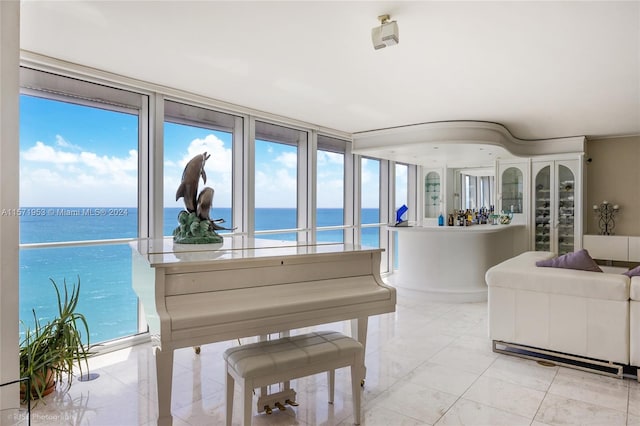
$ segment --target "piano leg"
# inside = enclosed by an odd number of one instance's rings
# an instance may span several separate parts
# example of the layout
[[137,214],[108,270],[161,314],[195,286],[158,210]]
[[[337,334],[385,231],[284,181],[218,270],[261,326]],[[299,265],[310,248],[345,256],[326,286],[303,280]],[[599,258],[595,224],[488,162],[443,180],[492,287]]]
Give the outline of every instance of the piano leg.
[[364,362],[366,350],[366,346],[368,323],[368,317],[367,316],[361,317],[351,320],[351,331],[352,337],[359,341],[363,345],[364,349],[363,354],[362,353],[363,359],[361,365],[363,366],[363,370],[360,377],[362,377],[361,386],[364,386],[366,375],[366,367]]
[[[268,414],[272,413],[270,406],[262,403],[262,398],[268,395],[268,388],[267,386],[263,386],[260,390],[260,394],[258,396],[258,412],[261,412],[263,410]],[[260,335],[259,338],[259,342],[263,342],[268,340],[268,335]]]
[[159,414],[157,422],[158,426],[168,426],[172,425],[171,405],[172,381],[173,361],[173,349],[169,348],[163,350],[158,347],[155,351],[158,403],[158,412]]

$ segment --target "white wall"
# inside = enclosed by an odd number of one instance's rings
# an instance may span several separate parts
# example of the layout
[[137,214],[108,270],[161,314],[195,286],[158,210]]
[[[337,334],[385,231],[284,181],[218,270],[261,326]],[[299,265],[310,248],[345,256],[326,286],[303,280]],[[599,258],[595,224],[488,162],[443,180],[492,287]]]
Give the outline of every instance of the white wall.
[[[18,208],[19,172],[19,122],[18,118],[19,108],[19,27],[20,5],[19,1],[0,1],[0,39],[2,43],[0,51],[0,183],[0,211],[5,213],[0,215],[0,383],[18,379],[18,246],[18,216],[6,213]],[[19,401],[18,385],[2,388],[0,395],[0,409],[16,407]],[[4,424],[4,418],[0,422]]]
[[640,193],[639,189],[640,185],[640,136],[588,140],[586,159],[591,158],[591,161],[586,163],[586,200],[584,213],[586,228],[586,234],[599,234],[598,221],[592,210],[592,205],[598,205],[604,200],[620,205],[621,210],[616,216],[614,234],[619,235],[640,236]]

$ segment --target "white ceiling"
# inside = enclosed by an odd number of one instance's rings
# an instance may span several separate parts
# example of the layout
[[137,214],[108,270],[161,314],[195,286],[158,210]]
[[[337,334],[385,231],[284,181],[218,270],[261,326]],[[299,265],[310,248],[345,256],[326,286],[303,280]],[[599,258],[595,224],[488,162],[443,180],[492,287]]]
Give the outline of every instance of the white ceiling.
[[[594,137],[640,134],[640,1],[563,2],[455,2],[289,1],[285,2],[207,1],[104,1],[23,1],[21,8],[21,47],[25,50],[259,110],[350,133],[420,123],[450,120],[484,120],[504,124],[516,138],[531,139],[582,135]],[[369,33],[384,12],[399,23],[400,45],[374,51]]]

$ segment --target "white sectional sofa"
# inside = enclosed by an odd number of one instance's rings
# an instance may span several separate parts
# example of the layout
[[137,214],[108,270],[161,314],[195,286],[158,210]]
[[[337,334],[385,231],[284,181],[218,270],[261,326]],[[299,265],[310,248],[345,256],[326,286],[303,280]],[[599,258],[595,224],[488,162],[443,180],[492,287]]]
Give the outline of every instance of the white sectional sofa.
[[[536,261],[553,258],[556,254],[548,252],[526,252],[490,268],[485,275],[488,288],[489,333],[493,342],[503,342],[557,352],[575,357],[587,358],[625,366],[630,365],[640,367],[640,276],[630,279],[627,275],[536,266]],[[622,375],[622,368],[618,368],[618,375]]]

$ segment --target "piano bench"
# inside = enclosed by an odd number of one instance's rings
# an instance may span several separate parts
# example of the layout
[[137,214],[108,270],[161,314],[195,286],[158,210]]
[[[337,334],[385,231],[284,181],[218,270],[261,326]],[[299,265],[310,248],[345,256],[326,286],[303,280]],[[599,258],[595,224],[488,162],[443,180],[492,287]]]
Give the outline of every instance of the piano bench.
[[231,426],[235,380],[241,385],[243,396],[243,425],[251,426],[253,389],[327,371],[329,383],[329,403],[333,403],[335,369],[349,366],[351,371],[352,392],[355,424],[360,424],[361,400],[361,383],[364,378],[364,351],[361,343],[340,333],[332,331],[322,331],[244,345],[227,349],[224,354],[226,365],[226,425]]

